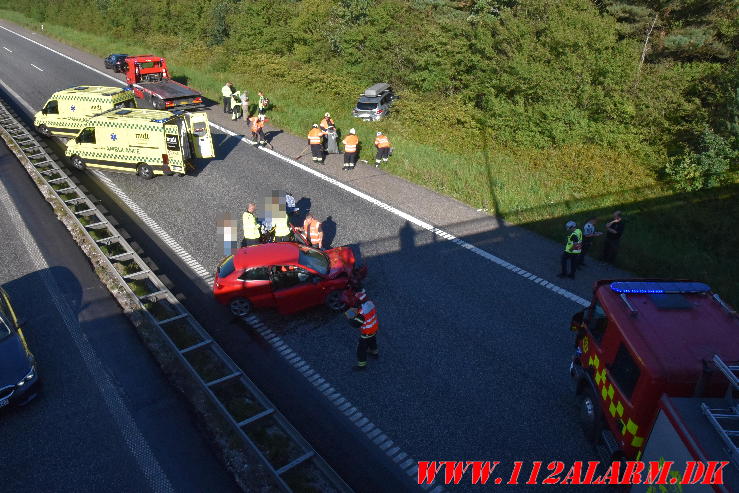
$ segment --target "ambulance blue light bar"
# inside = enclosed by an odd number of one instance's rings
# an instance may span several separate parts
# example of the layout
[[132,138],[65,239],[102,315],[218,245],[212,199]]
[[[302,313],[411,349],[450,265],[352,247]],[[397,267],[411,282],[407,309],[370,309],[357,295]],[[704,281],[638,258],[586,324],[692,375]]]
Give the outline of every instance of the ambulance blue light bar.
[[610,288],[616,293],[633,294],[697,294],[710,292],[711,288],[706,284],[697,282],[665,281],[667,282],[653,281],[626,281],[622,282],[614,282],[610,284]]

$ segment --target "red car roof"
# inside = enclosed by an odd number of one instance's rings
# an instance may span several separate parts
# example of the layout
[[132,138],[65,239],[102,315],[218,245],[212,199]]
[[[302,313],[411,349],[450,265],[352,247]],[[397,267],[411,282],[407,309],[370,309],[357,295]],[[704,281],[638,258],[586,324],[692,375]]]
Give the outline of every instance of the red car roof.
[[266,243],[268,244],[256,245],[239,249],[234,256],[234,266],[239,270],[255,267],[273,265],[281,265],[294,264],[298,262],[300,247],[294,243]]
[[[702,374],[702,359],[709,360],[717,353],[725,362],[739,362],[739,319],[729,313],[710,293],[692,293],[670,294],[673,299],[667,299],[660,308],[659,293],[630,292],[625,294],[627,300],[636,311],[632,313],[631,309],[621,298],[621,293],[614,291],[610,281],[600,281],[597,286],[598,297],[611,319],[619,325],[624,339],[637,359],[641,359],[646,369],[653,377],[678,382],[695,382]],[[683,307],[669,306],[674,303]]]

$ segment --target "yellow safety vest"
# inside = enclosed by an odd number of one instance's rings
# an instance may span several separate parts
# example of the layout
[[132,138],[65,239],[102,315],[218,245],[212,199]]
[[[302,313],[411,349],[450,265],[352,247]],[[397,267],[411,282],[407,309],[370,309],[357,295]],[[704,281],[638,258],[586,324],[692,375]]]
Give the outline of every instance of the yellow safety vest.
[[280,217],[273,219],[273,224],[275,228],[275,236],[280,237],[284,237],[289,235],[291,231],[288,225],[288,221],[287,216],[283,217]]
[[[567,241],[565,248],[565,252],[575,254],[581,253],[583,235],[581,229],[577,228],[568,236]],[[572,238],[573,234],[576,238],[576,241],[573,242]]]
[[252,213],[248,212],[244,212],[242,216],[244,236],[244,238],[249,239],[259,239],[261,235],[260,234],[260,230],[257,221],[256,217]]

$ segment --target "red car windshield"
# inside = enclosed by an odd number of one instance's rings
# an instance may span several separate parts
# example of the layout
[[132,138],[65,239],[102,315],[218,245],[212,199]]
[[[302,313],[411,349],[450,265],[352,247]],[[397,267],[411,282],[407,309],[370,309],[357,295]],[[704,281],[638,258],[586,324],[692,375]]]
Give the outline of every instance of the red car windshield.
[[327,275],[329,272],[330,263],[325,254],[316,249],[305,247],[301,247],[299,255],[299,263],[323,275]]

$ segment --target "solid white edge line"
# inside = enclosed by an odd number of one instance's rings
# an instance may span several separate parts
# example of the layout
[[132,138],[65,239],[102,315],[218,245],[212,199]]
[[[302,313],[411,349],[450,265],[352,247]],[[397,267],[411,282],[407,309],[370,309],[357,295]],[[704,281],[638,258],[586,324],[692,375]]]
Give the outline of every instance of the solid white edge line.
[[[460,239],[453,235],[377,199],[288,157],[282,155],[271,149],[260,147],[260,150],[273,156],[318,178],[360,198],[430,232],[438,237],[452,241],[474,253],[514,273],[520,274],[515,271],[517,267],[494,255]],[[121,85],[126,85],[124,82],[88,65],[7,28],[1,25],[0,28],[17,36],[52,52],[112,80]],[[556,285],[544,288],[586,307],[590,305],[589,301],[561,287],[562,292],[558,292],[553,289]],[[219,130],[230,136],[239,137],[236,133],[209,121],[210,126]],[[239,140],[254,145],[253,141],[241,136]]]
[[152,452],[148,442],[141,432],[126,403],[111,380],[102,362],[80,326],[78,318],[65,300],[55,278],[49,271],[49,265],[39,249],[36,241],[28,229],[22,216],[3,183],[0,181],[0,196],[6,212],[17,230],[18,234],[46,289],[85,365],[129,451],[137,463],[151,488],[158,492],[170,492],[174,490],[165,472]]

